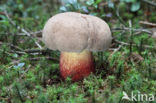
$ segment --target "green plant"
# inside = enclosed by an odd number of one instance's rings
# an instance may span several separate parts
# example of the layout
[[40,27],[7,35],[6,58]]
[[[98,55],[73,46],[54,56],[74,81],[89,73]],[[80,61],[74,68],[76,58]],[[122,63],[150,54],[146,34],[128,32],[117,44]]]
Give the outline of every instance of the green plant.
[[82,5],[81,3],[76,0],[63,0],[62,3],[63,1],[64,5],[60,7],[60,12],[74,11],[81,12],[88,13],[88,11],[87,7]]
[[130,10],[133,12],[135,12],[139,10],[141,5],[141,4],[140,0],[120,0],[120,2],[124,2],[131,5]]

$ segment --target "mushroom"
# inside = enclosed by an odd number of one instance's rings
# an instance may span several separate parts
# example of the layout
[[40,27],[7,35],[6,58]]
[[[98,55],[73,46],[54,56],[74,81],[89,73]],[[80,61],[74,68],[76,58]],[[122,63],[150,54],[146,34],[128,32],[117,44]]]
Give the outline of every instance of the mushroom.
[[49,19],[46,23],[43,30],[43,41],[47,47],[53,50],[57,50],[61,51],[60,60],[60,71],[61,75],[65,80],[67,77],[71,77],[73,81],[76,81],[81,80],[85,77],[89,75],[90,73],[95,71],[94,66],[93,60],[92,51],[103,51],[107,49],[110,45],[112,40],[111,32],[109,27],[106,22],[99,18],[94,16],[79,13],[71,12],[64,12],[66,13],[61,13],[54,16]]

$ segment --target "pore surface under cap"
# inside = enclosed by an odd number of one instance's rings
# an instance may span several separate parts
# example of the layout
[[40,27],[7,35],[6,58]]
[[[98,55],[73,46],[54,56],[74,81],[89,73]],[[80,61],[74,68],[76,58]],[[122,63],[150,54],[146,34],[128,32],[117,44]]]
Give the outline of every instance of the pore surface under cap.
[[47,47],[53,50],[57,50],[69,52],[80,52],[86,49],[86,50],[95,51],[101,51],[107,49],[111,43],[112,37],[111,38],[111,33],[108,25],[101,19],[97,17],[83,14],[71,12],[67,12],[65,13],[61,13],[54,16],[49,19],[45,25],[43,31],[43,40]]

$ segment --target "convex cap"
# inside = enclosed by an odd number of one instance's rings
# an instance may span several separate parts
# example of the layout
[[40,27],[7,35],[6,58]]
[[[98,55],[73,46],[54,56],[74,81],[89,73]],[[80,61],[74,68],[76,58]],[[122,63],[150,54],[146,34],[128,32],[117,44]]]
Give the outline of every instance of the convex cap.
[[84,50],[95,51],[101,51],[105,50],[110,46],[112,39],[111,32],[109,27],[106,22],[101,19],[97,17],[79,13],[71,12],[67,12],[65,13],[61,13],[54,16],[49,19],[45,25],[43,31],[43,40],[47,47],[53,50],[57,50],[67,52],[80,52]]

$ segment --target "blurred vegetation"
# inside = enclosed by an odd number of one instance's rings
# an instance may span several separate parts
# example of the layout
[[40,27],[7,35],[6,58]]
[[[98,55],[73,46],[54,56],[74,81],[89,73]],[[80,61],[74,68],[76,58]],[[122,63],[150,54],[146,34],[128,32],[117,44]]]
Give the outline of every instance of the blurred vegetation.
[[[150,94],[150,93],[154,94],[156,99],[156,39],[151,36],[153,32],[150,30],[154,28],[152,25],[145,25],[140,23],[140,21],[147,21],[151,23],[156,23],[156,12],[155,0],[61,0],[63,1],[55,0],[1,0],[0,3],[0,103],[156,103],[156,101],[150,102],[142,102],[121,100],[124,91],[130,95],[132,91],[136,92],[139,91],[142,93]],[[48,49],[44,49],[44,45],[41,40],[41,31],[43,28],[46,21],[52,16],[58,13],[68,11],[74,11],[97,16],[105,20],[109,25],[112,30],[112,34],[114,38],[111,48],[105,52],[93,53],[95,58],[96,72],[83,80],[78,82],[71,82],[70,77],[66,81],[62,81],[59,74],[59,51],[52,51]],[[39,47],[43,47],[43,50]]]

